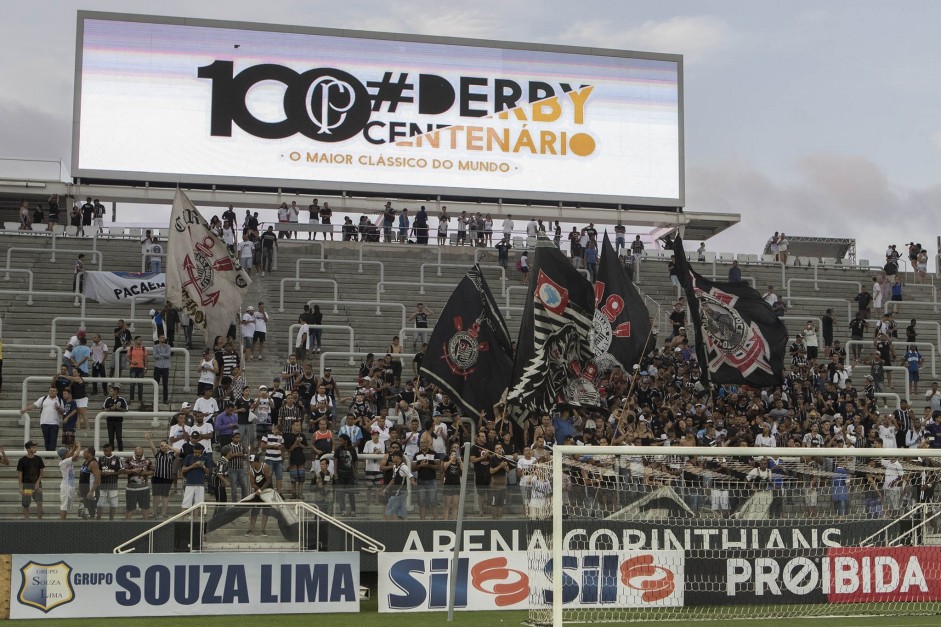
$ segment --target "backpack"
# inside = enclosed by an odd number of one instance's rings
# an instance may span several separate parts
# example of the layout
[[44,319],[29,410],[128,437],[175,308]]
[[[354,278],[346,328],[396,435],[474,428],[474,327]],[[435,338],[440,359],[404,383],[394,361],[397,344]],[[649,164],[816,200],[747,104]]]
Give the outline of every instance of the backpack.
[[521,260],[518,259],[515,265],[516,270],[521,271],[522,269],[522,264]]

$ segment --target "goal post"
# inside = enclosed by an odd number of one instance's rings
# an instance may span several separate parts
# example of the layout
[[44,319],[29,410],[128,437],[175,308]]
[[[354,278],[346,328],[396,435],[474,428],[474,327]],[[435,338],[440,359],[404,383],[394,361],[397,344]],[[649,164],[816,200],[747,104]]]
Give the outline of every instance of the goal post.
[[536,464],[532,480],[549,486],[551,507],[528,507],[531,528],[545,535],[546,550],[529,551],[530,623],[541,625],[628,621],[794,617],[866,614],[941,614],[941,489],[935,497],[935,483],[941,480],[941,449],[805,448],[795,445],[783,447],[554,446],[550,463]]

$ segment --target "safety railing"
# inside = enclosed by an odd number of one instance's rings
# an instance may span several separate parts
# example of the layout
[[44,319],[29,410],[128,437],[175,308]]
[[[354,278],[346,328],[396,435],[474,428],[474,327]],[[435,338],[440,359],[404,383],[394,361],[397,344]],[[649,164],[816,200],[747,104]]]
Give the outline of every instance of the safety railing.
[[838,285],[853,285],[856,289],[856,293],[861,292],[862,287],[862,283],[858,281],[848,280],[817,279],[816,276],[814,279],[794,278],[788,279],[786,283],[787,297],[791,297],[791,287],[792,283],[812,283],[816,292],[820,290],[819,284]]
[[802,296],[798,297],[794,296],[783,296],[781,299],[787,301],[791,304],[818,303],[826,303],[830,304],[837,303],[842,303],[846,305],[847,320],[852,320],[854,316],[851,309],[852,303],[851,301],[845,298],[834,297],[830,298],[826,297],[810,297]]
[[[347,547],[354,547],[358,541],[361,550],[375,554],[386,551],[385,545],[342,521],[303,501],[282,501],[278,499],[271,502],[247,502],[256,496],[252,494],[241,501],[233,503],[203,502],[190,507],[115,547],[113,554],[124,554],[134,551],[134,545],[143,540],[147,540],[148,552],[154,552],[154,537],[156,532],[165,527],[174,528],[180,523],[190,523],[190,547],[206,547],[213,544],[206,539],[215,523],[223,526],[222,519],[236,520],[245,514],[237,513],[240,508],[245,513],[272,512],[274,516],[289,514],[298,525],[298,537],[290,542],[298,552],[308,550],[308,524],[316,525],[312,532],[315,537],[320,537],[319,525],[324,524],[332,526],[343,532]],[[273,490],[268,489],[261,494],[273,494]],[[225,512],[235,513],[235,516],[226,516]]]
[[505,294],[505,307],[512,307],[511,302],[511,293],[517,291],[525,293],[528,293],[530,287],[526,285],[517,285],[513,286],[511,285],[506,287]]
[[[178,355],[182,354],[184,358],[184,391],[191,391],[190,379],[191,359],[189,350],[181,347],[171,347],[171,358],[174,354]],[[127,352],[126,347],[120,347],[114,351],[115,374],[120,377],[122,373],[122,362],[121,355]],[[149,346],[145,347],[147,354],[152,354],[153,348]]]
[[[925,303],[929,303],[933,306],[935,314],[939,312],[937,296],[937,289],[935,285],[931,284],[906,283],[902,292],[913,290],[928,290],[931,295],[931,300],[927,301],[915,301],[914,302]],[[897,306],[904,302],[913,302],[913,301],[890,301],[885,304],[894,304]]]
[[15,343],[3,342],[3,350],[24,350],[32,353],[43,354],[56,360],[55,364],[57,368],[63,361],[64,352],[60,346],[54,344],[48,345]]
[[[55,253],[58,252],[92,255],[93,259],[97,259],[97,263],[98,271],[101,271],[103,267],[103,255],[101,251],[93,250],[67,249],[57,249],[53,246],[51,253],[50,262],[56,262]],[[34,254],[47,252],[44,248],[21,247],[11,247],[7,249],[6,264],[6,269],[12,269],[12,256],[13,252],[21,252]],[[95,263],[95,260],[90,263]]]
[[[346,325],[309,325],[310,329],[314,330],[318,329],[324,331],[344,331],[349,333],[349,351],[352,352],[356,349],[354,342],[355,336],[353,327]],[[296,334],[302,325],[296,323],[289,326],[287,354],[291,354],[295,345],[295,340]],[[353,358],[350,358],[350,365],[354,364]]]
[[[285,283],[294,283],[294,290],[299,292],[301,283],[322,283],[332,285],[333,291],[333,300],[337,301],[339,298],[338,284],[336,280],[332,279],[318,278],[303,278],[296,277],[292,278],[284,278],[280,280],[279,291],[279,312],[284,312],[284,305]],[[335,313],[339,312],[335,304],[333,311]]]
[[[367,351],[328,351],[320,353],[319,366],[319,376],[323,376],[326,366],[326,362],[328,358],[339,357],[348,357],[352,363],[355,363],[355,358],[360,357],[365,357],[371,352]],[[417,353],[396,353],[393,358],[403,361],[407,358],[414,358]]]
[[512,312],[517,311],[521,312],[525,311],[525,306],[500,306],[499,308],[503,316],[507,320],[512,319]]
[[[929,361],[932,377],[937,377],[936,362],[936,349],[933,343],[929,342],[912,342],[899,343],[904,346],[915,345],[917,349],[927,347],[929,350]],[[852,348],[858,345],[866,348],[870,353],[876,350],[871,340],[854,340],[850,339],[844,344],[847,354],[852,354]],[[904,351],[895,350],[896,358],[900,359],[904,353]],[[887,366],[886,369],[891,368],[900,368],[906,370],[907,374],[907,369],[900,366]]]
[[[177,415],[178,412],[172,411],[128,411],[122,412],[104,411],[100,411],[93,417],[93,442],[96,450],[100,450],[107,440],[102,441],[102,429],[101,427],[102,419],[106,420],[109,416],[133,419],[138,418],[151,419],[150,427],[158,430],[161,426],[161,419],[170,419]],[[168,424],[169,420],[164,420],[163,425]]]
[[[430,337],[433,328],[429,327],[424,328],[412,327],[402,327],[399,331],[399,337],[402,345],[406,345],[406,337],[417,337],[417,333],[424,332]],[[413,347],[416,343],[413,339]]]
[[[419,282],[421,286],[425,281],[425,267],[437,268],[437,276],[442,277],[441,268],[460,268],[466,271],[469,267],[464,264],[440,263],[422,263],[420,269]],[[487,264],[479,266],[483,270],[493,269],[499,272],[500,276],[500,294],[502,295],[506,289],[506,269],[498,265]]]
[[73,299],[73,306],[80,307],[80,316],[85,317],[87,300],[85,295],[74,291],[57,291],[0,289],[0,293],[5,294],[13,294],[21,296],[27,296],[27,305],[33,305],[33,296],[44,296],[55,297],[61,299]]
[[901,398],[899,394],[892,392],[878,392],[873,395],[878,399],[880,398],[884,400],[887,399],[894,401],[895,406],[896,410],[901,408]]
[[157,257],[161,259],[162,267],[160,272],[166,272],[166,261],[168,254],[166,253],[141,253],[141,273],[149,272],[150,258],[153,257]]
[[380,302],[377,297],[377,301],[366,301],[332,300],[312,299],[307,301],[307,304],[312,306],[316,304],[336,305],[347,306],[372,306],[376,307],[376,311],[375,315],[381,315],[383,307],[390,308],[396,308],[401,309],[401,321],[398,327],[405,326],[406,314],[406,309],[404,304],[400,303],[381,301]]
[[[57,328],[59,323],[70,322],[79,322],[79,330],[86,330],[85,323],[113,323],[115,317],[96,317],[74,316],[60,316],[54,318],[51,322],[51,344],[57,344]],[[128,318],[124,320],[129,326],[129,330],[134,332],[134,324],[139,323],[149,325],[156,330],[156,323],[151,318],[142,318],[136,319],[132,318]]]
[[[394,286],[396,285],[414,288],[416,285],[416,281],[378,281],[376,287],[376,298],[378,302],[381,298],[381,294],[385,292],[385,286]],[[419,288],[419,294],[423,295],[426,294],[426,288],[445,288],[453,290],[457,285],[453,283],[436,283],[426,282],[417,284]]]
[[[32,270],[23,268],[12,268],[8,267],[1,269],[4,273],[4,281],[10,281],[10,273],[21,273],[27,275],[27,290],[31,292],[34,287],[34,276]],[[32,304],[30,300],[30,304]]]
[[326,264],[354,265],[358,265],[358,273],[363,273],[363,266],[369,265],[379,267],[379,279],[384,281],[384,262],[379,261],[361,260],[351,260],[318,258],[301,258],[296,260],[295,264],[296,268],[295,276],[301,279],[300,268],[302,262],[309,263],[319,263],[321,268],[320,271],[322,272],[326,271]]
[[818,317],[810,316],[783,315],[778,318],[784,321],[799,321],[802,327],[794,331],[788,329],[789,335],[794,335],[803,331],[804,330],[804,326],[808,320],[812,320],[816,323],[816,327],[815,331],[818,336],[818,347],[824,346],[822,335],[822,326],[823,328],[822,318]]
[[[158,383],[155,379],[141,378],[95,377],[83,377],[86,384],[91,383],[114,383],[137,384],[149,386],[153,388],[154,396],[154,405],[160,399]],[[21,407],[25,407],[30,403],[29,396],[29,384],[35,382],[43,381],[46,385],[44,391],[48,391],[51,380],[50,376],[29,375],[22,379]],[[26,414],[23,421],[24,431],[24,442],[30,440],[30,432],[31,420],[28,414]],[[149,416],[155,412],[141,412]],[[112,414],[115,412],[105,412]],[[127,411],[125,414],[132,413]]]

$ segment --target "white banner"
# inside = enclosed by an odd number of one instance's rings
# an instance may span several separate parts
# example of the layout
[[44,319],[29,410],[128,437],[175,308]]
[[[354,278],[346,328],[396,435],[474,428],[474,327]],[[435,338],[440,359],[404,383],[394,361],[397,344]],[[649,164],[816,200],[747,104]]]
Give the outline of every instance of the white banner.
[[225,336],[231,324],[235,323],[245,292],[251,283],[251,279],[228,250],[221,238],[212,232],[205,220],[182,190],[177,190],[173,203],[170,223],[171,227],[168,240],[167,285],[168,300],[184,309],[197,328],[202,329],[206,334],[208,344],[212,344],[216,336]]
[[[657,607],[682,606],[684,602],[684,553],[680,551],[586,551],[566,554],[563,559],[563,604],[569,607]],[[539,552],[507,551],[462,553],[459,559],[456,588],[455,609],[489,610],[527,610],[532,600],[538,599],[540,605],[552,605],[552,559],[533,574],[529,561],[540,561]],[[379,612],[441,611],[447,608],[451,555],[446,553],[386,553],[379,554]]]
[[359,612],[360,555],[356,552],[309,553],[245,553],[13,555],[10,612],[12,619],[218,615]]
[[166,292],[166,273],[108,272],[86,271],[84,293],[87,299],[94,300],[106,304],[122,304],[131,302],[131,298],[145,296],[149,298],[138,298],[137,303],[159,301],[164,301]]

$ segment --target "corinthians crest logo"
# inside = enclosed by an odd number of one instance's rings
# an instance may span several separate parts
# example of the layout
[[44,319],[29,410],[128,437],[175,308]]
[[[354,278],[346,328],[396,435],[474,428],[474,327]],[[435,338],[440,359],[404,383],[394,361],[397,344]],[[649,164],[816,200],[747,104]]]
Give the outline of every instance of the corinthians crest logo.
[[446,342],[444,347],[443,356],[451,372],[466,379],[477,370],[476,366],[480,353],[489,351],[489,344],[479,340],[481,327],[480,320],[475,320],[473,324],[465,330],[463,320],[459,315],[452,320],[455,332]]
[[715,288],[707,292],[697,287],[695,293],[699,304],[703,325],[704,343],[706,347],[709,370],[716,371],[724,364],[734,367],[746,377],[757,369],[773,375],[773,369],[770,363],[770,348],[764,336],[756,324],[746,322],[734,307],[738,297]]
[[58,606],[71,602],[74,598],[74,591],[70,579],[71,567],[66,563],[62,561],[52,564],[42,564],[30,561],[20,569],[21,577],[21,582],[17,599],[23,605],[34,607],[46,613]]
[[[617,294],[610,294],[602,306],[596,309],[593,316],[590,341],[595,363],[599,372],[606,372],[612,370],[615,366],[624,367],[609,351],[614,337],[627,338],[631,336],[631,323],[627,321],[614,325],[615,320],[622,314],[625,306],[623,298]],[[596,305],[600,305],[605,289],[605,283],[596,281],[594,285]]]

